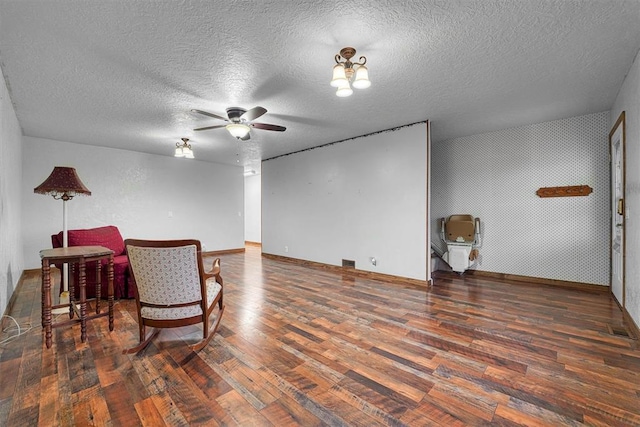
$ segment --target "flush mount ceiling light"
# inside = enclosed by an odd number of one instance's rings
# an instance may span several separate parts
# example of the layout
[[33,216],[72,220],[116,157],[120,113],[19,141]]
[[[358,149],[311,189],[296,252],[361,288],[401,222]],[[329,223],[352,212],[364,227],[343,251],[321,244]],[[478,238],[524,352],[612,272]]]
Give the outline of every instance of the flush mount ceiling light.
[[[340,97],[345,97],[349,96],[353,93],[352,86],[358,89],[364,89],[370,87],[371,83],[368,77],[368,70],[365,64],[367,60],[365,56],[360,56],[359,62],[351,62],[350,59],[355,56],[356,50],[351,47],[345,47],[334,57],[337,64],[333,68],[333,76],[330,85],[337,88],[336,95]],[[342,58],[346,61],[341,61]]]
[[174,157],[182,157],[192,159],[194,158],[193,152],[190,144],[188,144],[189,139],[187,138],[182,138],[180,139],[184,142],[182,144],[178,142],[176,145]]

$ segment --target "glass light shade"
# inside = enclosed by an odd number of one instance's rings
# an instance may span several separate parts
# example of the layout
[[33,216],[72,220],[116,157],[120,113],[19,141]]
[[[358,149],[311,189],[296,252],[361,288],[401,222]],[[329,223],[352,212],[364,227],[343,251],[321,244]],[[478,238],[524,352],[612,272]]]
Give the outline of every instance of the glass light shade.
[[184,147],[183,149],[184,157],[189,159],[193,159],[194,157],[194,155],[192,149],[188,147]]
[[347,97],[351,95],[352,95],[353,91],[350,86],[348,82],[345,83],[347,84],[343,84],[337,88],[336,95],[339,97]]
[[250,129],[246,124],[238,123],[231,123],[227,125],[226,124],[226,128],[230,133],[231,135],[239,139],[244,137],[249,133]]
[[177,157],[184,157],[184,155],[183,150],[181,146],[177,146],[179,147],[176,147],[174,156]]
[[333,67],[333,76],[330,85],[334,87],[339,87],[343,85],[348,82],[346,75],[344,66],[340,64],[338,64]]
[[362,65],[357,68],[354,81],[352,86],[358,89],[364,89],[370,87],[371,83],[368,77],[368,70],[366,66]]

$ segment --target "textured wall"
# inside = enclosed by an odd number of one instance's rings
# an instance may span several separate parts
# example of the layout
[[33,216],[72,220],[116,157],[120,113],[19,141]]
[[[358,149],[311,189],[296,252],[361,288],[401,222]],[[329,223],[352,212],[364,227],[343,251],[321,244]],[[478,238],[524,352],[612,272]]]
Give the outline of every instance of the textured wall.
[[252,242],[261,242],[261,175],[254,175],[245,177],[244,197],[245,217],[245,240]]
[[625,220],[626,253],[625,276],[625,307],[638,327],[640,324],[640,265],[638,261],[640,257],[640,170],[638,166],[640,162],[640,60],[637,56],[626,78],[611,111],[611,117],[610,128],[614,124],[621,112],[625,110],[626,122],[626,189],[625,200],[628,211],[628,216]]
[[[608,152],[609,112],[588,115],[449,140],[432,144],[432,241],[442,247],[438,234],[437,218],[459,213],[468,213],[481,218],[483,225],[483,241],[478,269],[487,271],[603,285],[609,285],[609,171]],[[539,187],[590,185],[594,192],[586,197],[540,198],[534,194]]]
[[50,235],[62,230],[62,202],[49,196],[34,194],[33,189],[47,177],[55,166],[74,166],[81,179],[93,194],[89,197],[79,196],[68,202],[68,229],[88,228],[112,224],[118,226],[123,237],[156,239],[177,238],[199,238],[207,250],[244,248],[243,193],[243,171],[241,167],[99,147],[36,138],[24,137],[23,189],[23,222],[25,268],[37,268],[39,264],[39,250],[51,247]]
[[22,135],[2,73],[0,71],[0,314],[4,313],[9,300],[19,280],[23,270],[21,227],[22,155]]
[[[354,260],[358,269],[422,280],[426,280],[426,171],[427,126],[423,123],[396,130],[360,138],[263,162],[262,169],[263,252],[340,266],[343,259]],[[377,266],[371,265],[370,256],[377,259]]]

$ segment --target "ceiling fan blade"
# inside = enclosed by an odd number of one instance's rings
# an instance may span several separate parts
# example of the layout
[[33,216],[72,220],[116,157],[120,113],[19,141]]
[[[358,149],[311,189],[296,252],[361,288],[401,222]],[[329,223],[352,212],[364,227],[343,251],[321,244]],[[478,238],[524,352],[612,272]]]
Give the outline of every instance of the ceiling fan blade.
[[277,125],[261,123],[251,123],[250,126],[259,129],[274,131],[279,131],[281,132],[286,130],[286,127],[281,126]]
[[245,112],[240,118],[246,121],[251,121],[265,114],[267,111],[265,108],[257,106]]
[[196,109],[192,109],[191,111],[196,113],[204,115],[210,117],[225,121],[227,121],[229,120],[218,115],[204,111]]
[[240,138],[240,140],[245,141],[249,140],[250,138],[250,133],[247,133],[244,137]]
[[195,131],[200,131],[213,129],[225,127],[227,125],[214,125],[216,126],[212,126],[197,128],[193,130]]

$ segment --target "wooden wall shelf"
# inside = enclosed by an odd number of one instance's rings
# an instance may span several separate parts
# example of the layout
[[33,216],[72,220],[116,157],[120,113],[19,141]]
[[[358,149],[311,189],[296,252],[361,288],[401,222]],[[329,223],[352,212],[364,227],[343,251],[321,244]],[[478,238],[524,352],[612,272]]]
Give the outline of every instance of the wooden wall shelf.
[[539,197],[543,198],[550,197],[564,197],[583,196],[587,196],[593,192],[593,189],[587,185],[583,185],[579,186],[550,187],[543,187],[537,190],[536,193]]

